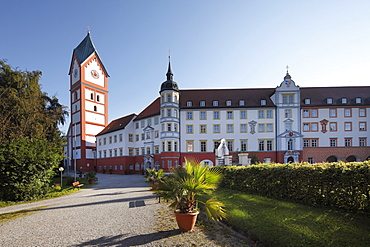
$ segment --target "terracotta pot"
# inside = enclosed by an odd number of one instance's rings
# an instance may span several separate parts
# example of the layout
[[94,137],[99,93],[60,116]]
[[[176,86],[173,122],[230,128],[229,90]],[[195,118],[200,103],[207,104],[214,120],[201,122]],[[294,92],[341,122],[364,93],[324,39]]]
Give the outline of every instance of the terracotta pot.
[[199,212],[195,213],[181,213],[175,212],[176,220],[178,225],[181,230],[186,231],[192,231],[195,225]]

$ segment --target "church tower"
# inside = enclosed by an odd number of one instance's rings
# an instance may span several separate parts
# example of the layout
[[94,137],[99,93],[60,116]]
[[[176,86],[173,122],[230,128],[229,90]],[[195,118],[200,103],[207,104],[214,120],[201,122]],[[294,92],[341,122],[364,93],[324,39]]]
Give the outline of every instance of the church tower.
[[96,140],[95,136],[107,126],[108,122],[108,74],[101,60],[88,32],[86,36],[78,46],[73,51],[69,72],[70,80],[70,99],[71,121],[69,132],[69,152],[73,169],[88,171],[94,170],[96,150]]
[[180,153],[179,140],[180,136],[179,127],[179,91],[177,83],[173,79],[173,74],[171,68],[171,64],[169,60],[168,70],[166,75],[168,79],[162,83],[160,91],[160,118],[161,130],[160,134],[161,144],[161,153],[162,167],[170,169],[173,167],[178,167],[180,158]]

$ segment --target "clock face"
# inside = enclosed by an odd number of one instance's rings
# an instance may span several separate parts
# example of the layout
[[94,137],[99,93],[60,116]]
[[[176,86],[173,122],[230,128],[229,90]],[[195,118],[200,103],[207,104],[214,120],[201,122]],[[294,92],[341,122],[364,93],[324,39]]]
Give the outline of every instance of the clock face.
[[95,70],[91,70],[91,74],[94,79],[98,79],[99,77],[99,73]]

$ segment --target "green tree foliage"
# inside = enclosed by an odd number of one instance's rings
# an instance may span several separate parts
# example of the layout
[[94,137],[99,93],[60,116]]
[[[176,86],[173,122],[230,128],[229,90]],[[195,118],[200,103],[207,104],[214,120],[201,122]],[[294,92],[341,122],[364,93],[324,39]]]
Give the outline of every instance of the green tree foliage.
[[21,71],[13,68],[4,61],[0,61],[0,200],[26,200],[39,198],[46,193],[50,179],[53,175],[52,169],[56,167],[63,158],[63,149],[62,151],[63,140],[60,132],[58,128],[58,124],[64,124],[66,113],[65,107],[60,104],[55,96],[49,97],[46,93],[42,92],[39,83],[42,73],[39,71]]

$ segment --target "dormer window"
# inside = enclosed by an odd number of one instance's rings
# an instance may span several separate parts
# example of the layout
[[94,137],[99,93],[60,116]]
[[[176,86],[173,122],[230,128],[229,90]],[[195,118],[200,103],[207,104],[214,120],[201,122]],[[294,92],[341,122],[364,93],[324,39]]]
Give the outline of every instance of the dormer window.
[[347,104],[347,98],[342,98],[341,101],[342,104]]
[[326,101],[327,104],[333,104],[333,99],[331,98],[327,98]]
[[191,107],[192,105],[192,101],[187,101],[187,107]]
[[206,104],[207,103],[203,100],[199,102],[201,103],[199,105],[201,106],[205,106]]
[[216,100],[213,101],[213,106],[218,106],[218,101]]
[[262,99],[260,102],[261,105],[266,105],[266,103],[267,103],[265,99]]
[[231,102],[232,104],[231,100],[227,100],[226,102],[226,106],[231,106]]
[[243,100],[239,100],[239,106],[244,106],[245,105],[245,101]]
[[355,100],[356,103],[358,104],[362,103],[362,99],[360,97],[356,97]]
[[311,100],[308,98],[304,100],[304,103],[307,104],[311,104]]

